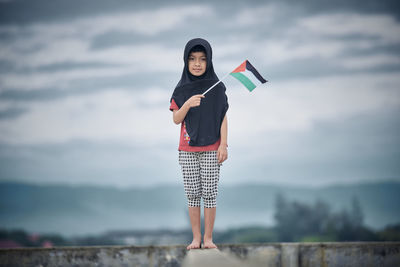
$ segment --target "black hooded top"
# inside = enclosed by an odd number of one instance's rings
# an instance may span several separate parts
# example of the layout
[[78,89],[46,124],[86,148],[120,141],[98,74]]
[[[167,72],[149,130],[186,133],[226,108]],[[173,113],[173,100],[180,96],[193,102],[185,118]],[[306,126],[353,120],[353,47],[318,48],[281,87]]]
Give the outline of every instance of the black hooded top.
[[[184,67],[181,78],[174,91],[170,100],[171,103],[173,99],[179,108],[193,95],[204,93],[207,89],[220,80],[215,73],[212,62],[212,50],[210,44],[205,40],[200,38],[196,38],[191,40],[186,44],[184,52]],[[221,82],[207,93],[201,100],[200,106],[190,108],[184,120],[187,132],[190,138],[189,146],[205,146],[213,144],[220,138],[220,128],[224,117],[229,107],[225,93],[226,89],[223,83]],[[206,72],[200,76],[195,76],[190,73],[188,67],[188,57],[193,47],[199,45],[203,46],[206,52]]]

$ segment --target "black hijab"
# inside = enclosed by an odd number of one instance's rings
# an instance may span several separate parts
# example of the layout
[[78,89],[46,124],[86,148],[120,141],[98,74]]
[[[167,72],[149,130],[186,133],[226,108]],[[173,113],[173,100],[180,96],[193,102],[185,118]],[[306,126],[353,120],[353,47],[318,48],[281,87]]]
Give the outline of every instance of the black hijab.
[[[212,60],[212,50],[210,44],[205,40],[200,38],[196,38],[191,40],[186,44],[184,52],[184,67],[181,78],[176,87],[169,102],[173,99],[179,108],[192,96],[198,94],[202,94],[219,80],[214,71]],[[190,108],[184,120],[187,132],[190,137],[189,146],[204,146],[214,144],[220,137],[220,128],[224,117],[229,106],[227,101],[227,97],[225,93],[226,89],[223,83],[221,82],[207,93],[201,100],[200,106]],[[205,73],[200,76],[195,76],[190,73],[188,67],[188,60],[191,50],[198,45],[204,47],[207,62]]]

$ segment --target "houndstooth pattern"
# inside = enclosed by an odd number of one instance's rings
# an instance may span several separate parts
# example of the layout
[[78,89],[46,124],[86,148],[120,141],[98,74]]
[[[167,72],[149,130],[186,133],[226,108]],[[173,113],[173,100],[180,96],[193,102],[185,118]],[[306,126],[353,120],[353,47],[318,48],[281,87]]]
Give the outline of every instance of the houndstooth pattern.
[[211,208],[216,207],[216,199],[218,192],[218,185],[220,170],[220,166],[223,164],[218,163],[217,156],[217,151],[190,152],[186,151],[179,151],[179,163],[181,167],[183,175],[185,193],[188,199],[188,206],[193,207],[199,207],[201,202],[201,198],[203,198],[204,207]]

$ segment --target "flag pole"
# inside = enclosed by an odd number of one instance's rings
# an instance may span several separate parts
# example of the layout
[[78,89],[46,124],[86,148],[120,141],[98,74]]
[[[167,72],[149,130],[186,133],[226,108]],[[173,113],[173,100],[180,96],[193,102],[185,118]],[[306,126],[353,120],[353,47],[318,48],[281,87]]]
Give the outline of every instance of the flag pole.
[[226,75],[213,85],[209,88],[202,94],[203,96],[213,88],[219,83],[227,77],[230,73],[227,73]]

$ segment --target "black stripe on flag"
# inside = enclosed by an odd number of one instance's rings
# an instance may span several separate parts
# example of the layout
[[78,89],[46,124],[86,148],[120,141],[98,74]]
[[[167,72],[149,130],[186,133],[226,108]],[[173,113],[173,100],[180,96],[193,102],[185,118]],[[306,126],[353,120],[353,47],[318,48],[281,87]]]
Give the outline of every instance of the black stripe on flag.
[[252,72],[261,83],[265,83],[268,81],[266,80],[265,80],[253,66],[247,59],[246,65],[246,69]]

